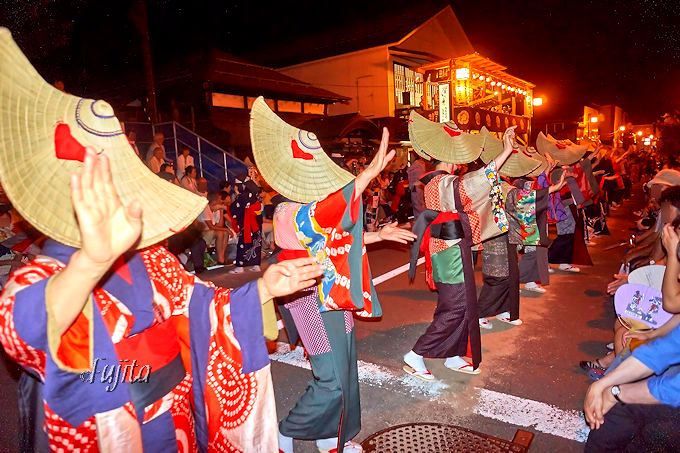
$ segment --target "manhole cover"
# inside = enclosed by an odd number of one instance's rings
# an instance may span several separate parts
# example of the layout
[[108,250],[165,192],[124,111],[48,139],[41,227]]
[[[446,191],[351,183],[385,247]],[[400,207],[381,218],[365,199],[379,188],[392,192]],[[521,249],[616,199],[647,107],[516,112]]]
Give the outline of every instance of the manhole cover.
[[432,423],[414,423],[395,426],[371,435],[362,442],[365,453],[433,453],[444,452],[448,453],[457,452],[465,453],[472,452],[514,452],[521,453],[529,451],[527,446],[517,444],[510,441],[494,437],[457,426]]

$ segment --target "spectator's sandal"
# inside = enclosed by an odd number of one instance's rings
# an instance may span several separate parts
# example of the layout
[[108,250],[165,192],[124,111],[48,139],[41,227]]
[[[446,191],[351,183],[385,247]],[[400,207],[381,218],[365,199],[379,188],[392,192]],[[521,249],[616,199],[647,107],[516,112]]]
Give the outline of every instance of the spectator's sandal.
[[584,371],[588,373],[591,370],[599,370],[604,371],[606,368],[602,366],[600,362],[598,357],[598,359],[597,359],[593,361],[583,361],[579,362],[579,367]]
[[592,368],[587,372],[587,376],[593,381],[597,381],[603,377],[604,377],[606,370],[596,368]]

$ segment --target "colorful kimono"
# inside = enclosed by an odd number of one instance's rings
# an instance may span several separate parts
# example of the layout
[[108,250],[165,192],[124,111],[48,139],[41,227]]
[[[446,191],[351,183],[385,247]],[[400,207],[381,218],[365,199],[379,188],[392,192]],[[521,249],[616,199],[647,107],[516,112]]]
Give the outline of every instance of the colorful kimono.
[[45,302],[46,288],[52,277],[63,269],[76,250],[48,239],[41,255],[13,274],[0,297],[0,341],[8,354],[43,383],[44,426],[51,450],[180,452],[205,451],[272,452],[277,450],[275,406],[267,353],[262,330],[263,311],[256,284],[252,282],[234,290],[217,288],[186,273],[179,262],[166,249],[157,246],[142,250],[119,260],[108,277],[97,287],[72,325],[60,336],[55,332],[50,308]]
[[236,262],[237,267],[259,266],[261,262],[262,232],[262,211],[263,209],[260,197],[261,190],[251,179],[242,185],[242,189],[239,194],[232,203],[230,210],[233,218],[238,226],[238,240]]
[[413,352],[427,358],[443,358],[470,355],[475,369],[481,363],[481,347],[478,320],[478,309],[471,246],[504,233],[508,231],[508,220],[503,207],[503,193],[494,160],[484,168],[467,174],[460,178],[442,171],[431,172],[423,177],[426,210],[416,222],[414,230],[418,237],[411,250],[411,279],[415,273],[415,261],[420,250],[424,253],[426,260],[426,278],[431,289],[437,289],[438,299],[433,321],[413,347]]
[[291,342],[301,339],[309,358],[313,376],[306,391],[279,425],[280,432],[286,436],[299,439],[314,440],[339,437],[338,451],[342,452],[342,446],[358,434],[361,427],[361,416],[353,315],[364,317],[380,317],[382,311],[373,286],[365,248],[363,243],[362,204],[360,195],[355,194],[353,181],[344,188],[321,201],[308,204],[283,203],[278,206],[274,216],[274,232],[277,245],[283,249],[279,256],[280,260],[314,255],[324,267],[324,274],[318,287],[291,296],[285,300],[285,310],[289,310],[293,323],[285,326]]
[[[561,196],[561,203],[564,214],[556,224],[557,236],[550,246],[548,254],[550,264],[570,264],[593,265],[585,243],[584,236],[584,220],[582,210],[576,207],[583,204],[585,198],[574,178],[567,178],[568,185],[563,190]],[[554,184],[558,181],[561,175],[561,169],[551,172],[550,178]]]
[[510,320],[519,319],[519,304],[520,300],[519,287],[519,272],[517,252],[518,247],[539,245],[543,241],[547,240],[547,223],[545,219],[548,205],[548,189],[535,190],[530,188],[525,188],[523,182],[518,188],[504,183],[503,192],[507,194],[504,206],[508,219],[509,225],[509,233],[494,237],[484,242],[482,253],[483,263],[482,270],[484,283],[479,298],[479,317],[484,318],[494,316],[506,312],[510,313]]

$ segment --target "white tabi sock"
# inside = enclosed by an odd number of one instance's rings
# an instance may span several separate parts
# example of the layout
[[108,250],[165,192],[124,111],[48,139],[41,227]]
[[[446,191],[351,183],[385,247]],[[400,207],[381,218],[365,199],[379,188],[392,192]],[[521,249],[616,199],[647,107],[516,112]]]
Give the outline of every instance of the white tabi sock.
[[469,363],[459,356],[453,356],[455,357],[450,357],[445,360],[444,365],[448,368],[460,368],[463,366],[468,364]]
[[338,447],[338,439],[339,438],[336,437],[332,438],[322,439],[316,440],[316,442],[317,448],[325,450],[330,450]]
[[424,363],[423,357],[419,355],[412,351],[409,351],[404,357],[404,362],[416,371],[419,372],[426,372],[427,369]]
[[294,453],[293,443],[293,439],[289,437],[285,436],[279,432],[278,434],[279,448],[283,453]]

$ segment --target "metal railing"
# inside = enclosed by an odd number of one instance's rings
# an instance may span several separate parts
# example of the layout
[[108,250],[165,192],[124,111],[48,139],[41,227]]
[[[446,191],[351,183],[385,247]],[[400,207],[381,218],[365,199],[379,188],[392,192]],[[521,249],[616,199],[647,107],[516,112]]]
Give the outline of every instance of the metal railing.
[[245,163],[219,146],[204,138],[177,122],[173,121],[155,124],[136,122],[126,122],[126,130],[135,130],[137,137],[137,143],[142,159],[146,159],[147,150],[153,141],[153,137],[156,132],[162,132],[164,136],[164,144],[166,152],[166,158],[176,162],[183,146],[188,147],[201,177],[205,178],[210,181],[219,181],[226,180],[232,183],[237,175],[241,175],[247,171],[247,167]]

